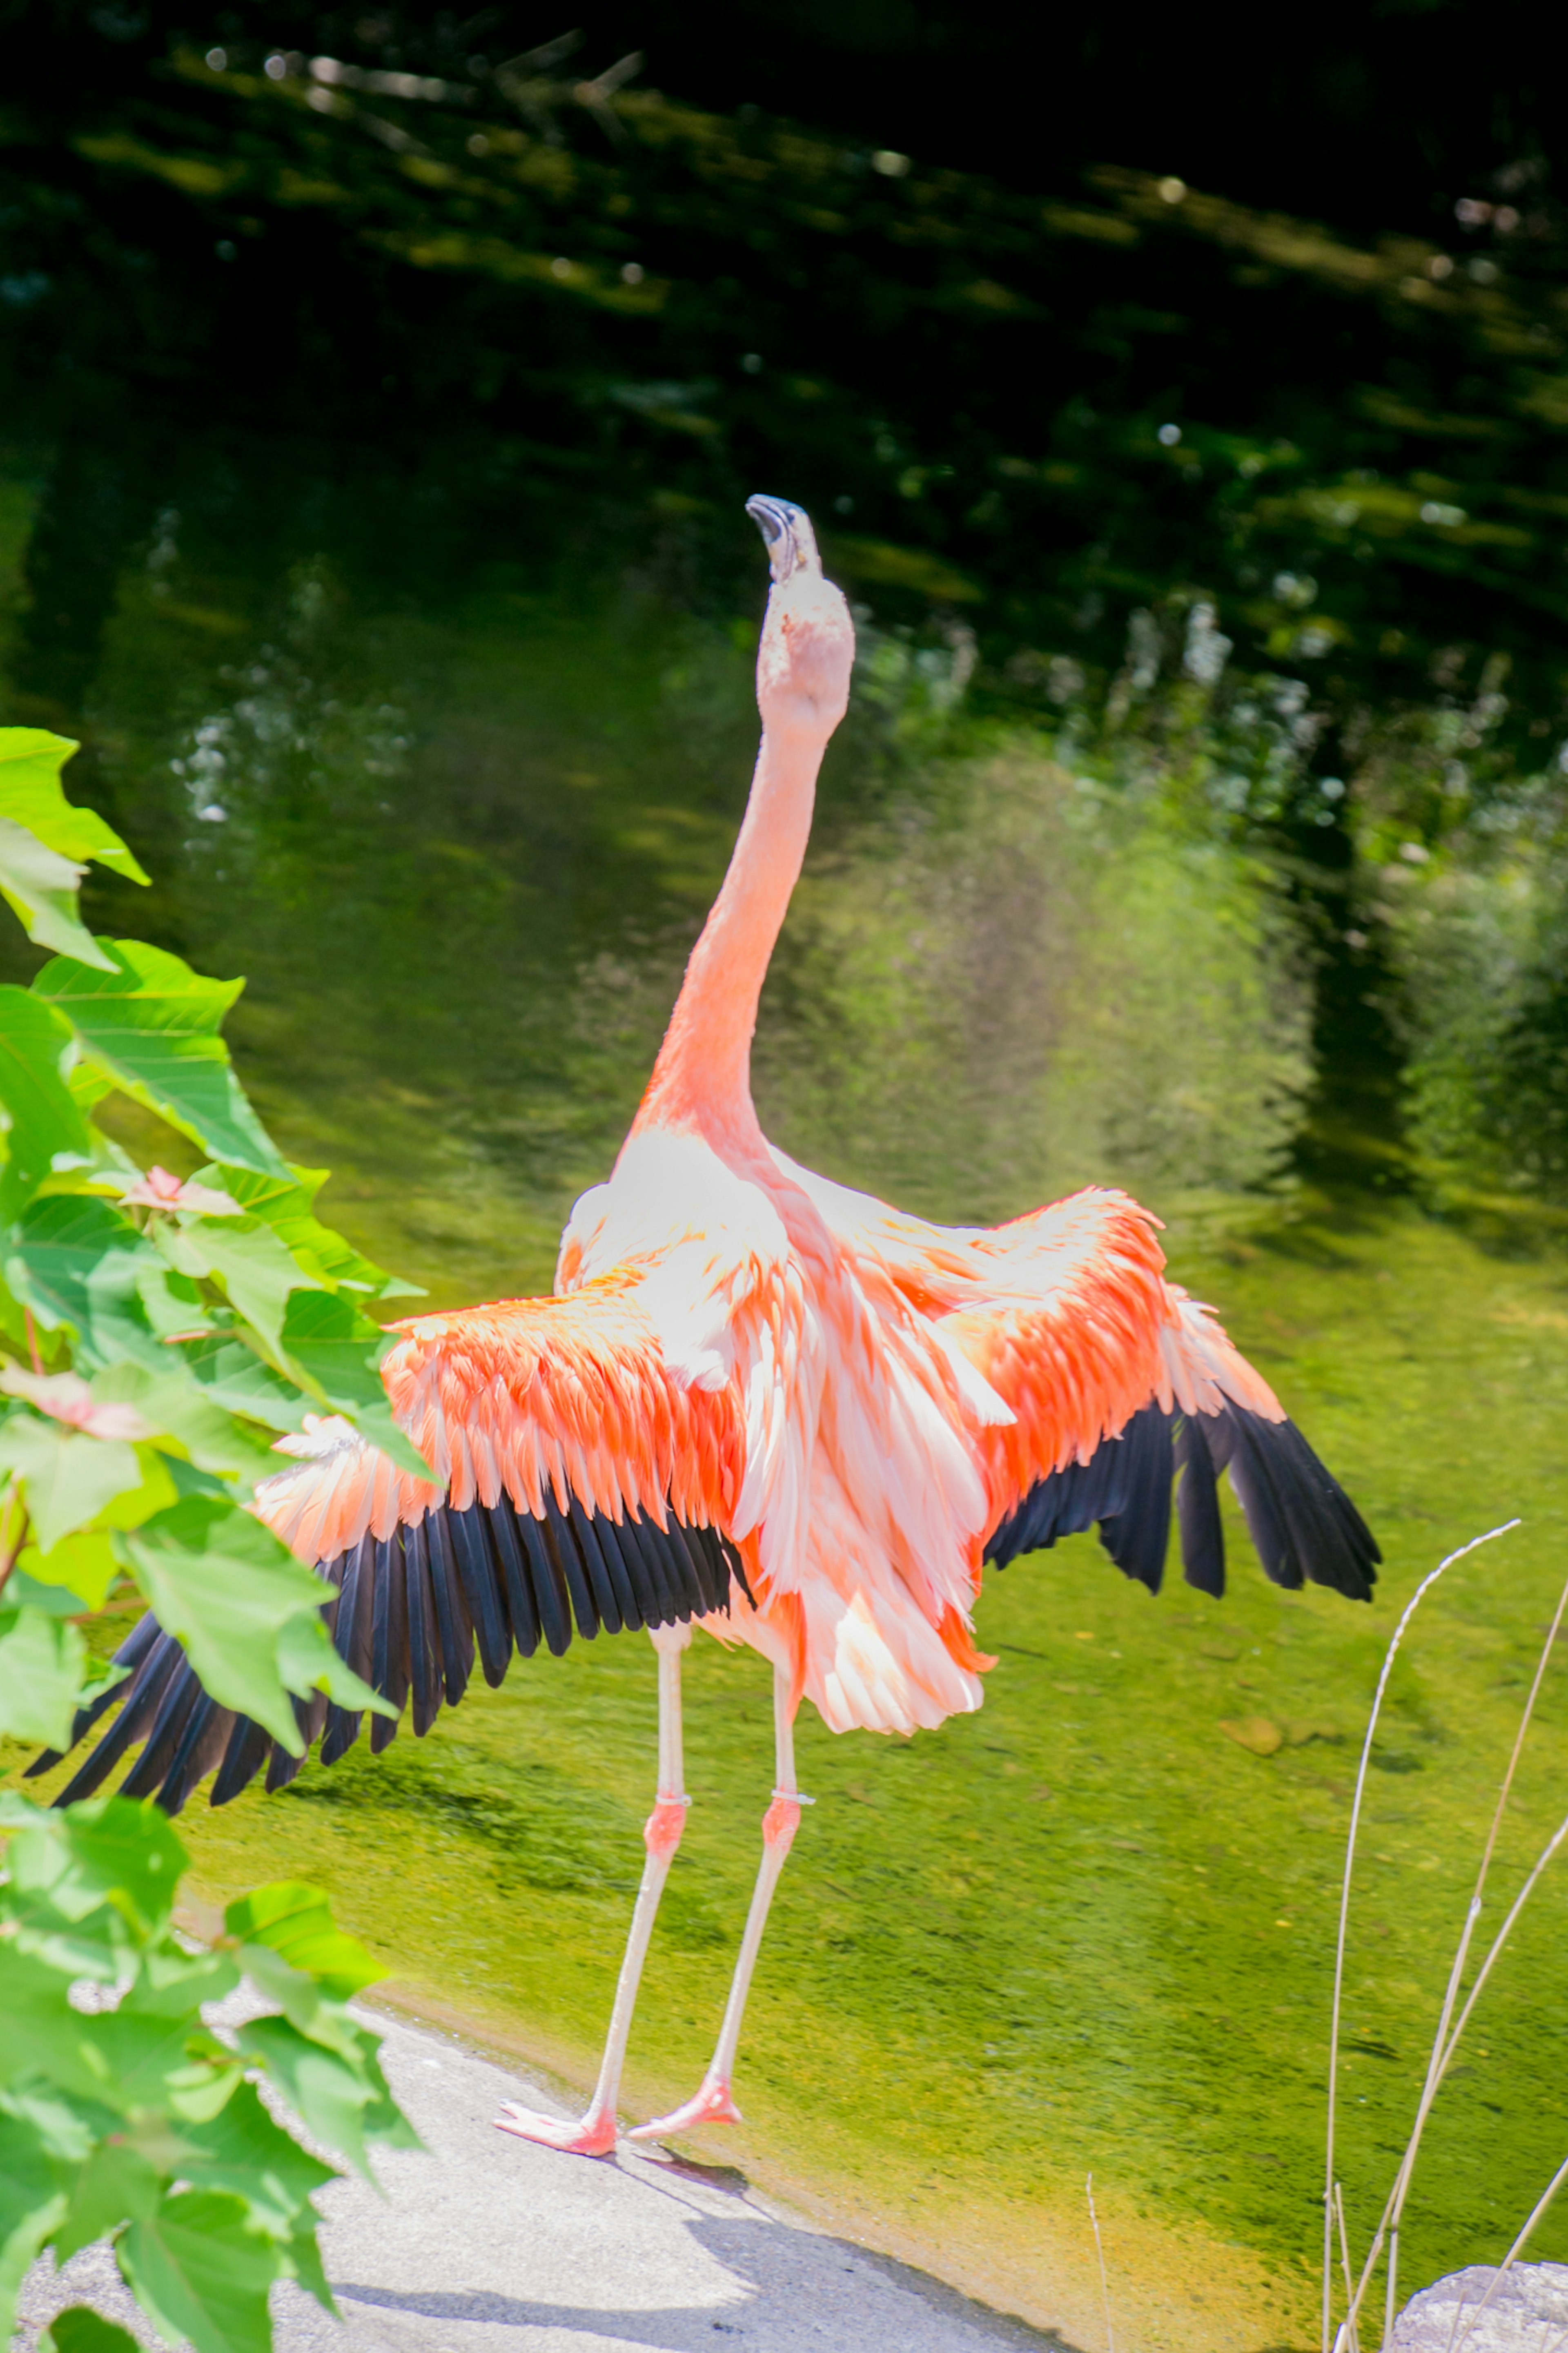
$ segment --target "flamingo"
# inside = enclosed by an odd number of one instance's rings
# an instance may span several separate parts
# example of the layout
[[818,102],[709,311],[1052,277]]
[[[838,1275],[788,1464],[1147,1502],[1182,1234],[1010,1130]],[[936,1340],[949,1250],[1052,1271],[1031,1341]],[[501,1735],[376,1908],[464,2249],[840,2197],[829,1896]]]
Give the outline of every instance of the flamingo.
[[[802,1817],[792,1729],[803,1696],[832,1729],[910,1734],[979,1706],[988,1668],[972,1630],[984,1560],[998,1566],[1094,1525],[1116,1566],[1157,1591],[1175,1504],[1186,1580],[1218,1598],[1226,1574],[1215,1473],[1227,1468],[1267,1576],[1368,1599],[1380,1551],[1358,1512],[1206,1308],[1166,1278],[1153,1217],[1121,1191],[1094,1187],[993,1229],[940,1227],[814,1174],[766,1141],[752,1102],[749,1057],[763,983],[805,853],[821,756],[847,704],[855,638],[844,596],[825,577],[809,517],[794,503],[761,495],[746,502],[767,543],[772,577],[756,670],[763,740],[730,868],[690,958],[648,1085],[610,1176],[577,1201],[563,1233],[553,1293],[407,1320],[383,1368],[395,1416],[436,1475],[408,1476],[334,1417],[279,1443],[294,1460],[258,1489],[255,1509],[333,1590],[326,1610],[339,1652],[423,1735],[464,1693],[476,1655],[492,1687],[519,1653],[645,1627],[657,1652],[659,1754],[644,1861],[598,2079],[584,2116],[567,2123],[510,2105],[501,2129],[588,2156],[615,2148],[621,2072],[655,1915],[686,1820],[679,1679],[693,1628],[758,1651],[773,1668],[775,1771],[752,1897],[712,2060],[695,2095],[633,2137],[739,2119],[731,2086],[746,1999],[773,1896]],[[205,1694],[177,1642],[146,1615],[119,1654],[131,1674],[121,1712],[61,1797],[86,1796],[142,1741],[122,1788],[176,1810],[210,1771],[213,1805],[231,1800],[266,1764],[268,1791],[289,1781],[303,1761]],[[318,1697],[296,1703],[300,1731],[330,1766],[356,1742],[362,1717]],[[373,1716],[370,1748],[385,1749],[397,1722]]]

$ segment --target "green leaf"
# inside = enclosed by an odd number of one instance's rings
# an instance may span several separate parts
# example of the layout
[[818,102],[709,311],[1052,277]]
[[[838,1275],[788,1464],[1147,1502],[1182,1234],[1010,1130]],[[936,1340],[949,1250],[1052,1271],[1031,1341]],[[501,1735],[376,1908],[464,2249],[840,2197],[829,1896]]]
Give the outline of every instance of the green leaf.
[[322,1692],[339,1706],[352,1711],[374,1713],[395,1721],[399,1711],[357,1675],[337,1651],[320,1614],[293,1618],[279,1630],[275,1654],[279,1673],[285,1688],[303,1698],[312,1692]]
[[[38,1589],[31,1597],[35,1607],[51,1606],[55,1614],[71,1615],[101,1609],[121,1570],[109,1534],[101,1528],[68,1534],[45,1555],[30,1545],[23,1549],[8,1596],[19,1600],[26,1597],[21,1581]],[[67,1596],[65,1608],[43,1600],[45,1593]]]
[[[246,2200],[253,2222],[277,2239],[290,2238],[298,2220],[310,2213],[308,2201],[314,2191],[338,2177],[334,2170],[310,2154],[272,2117],[253,2084],[242,2082],[218,2114],[206,2122],[184,2127],[178,2173],[194,2186],[226,2191]],[[307,2225],[313,2240],[314,2215]]]
[[299,1970],[313,1978],[330,1996],[343,2000],[389,1974],[361,1942],[335,1925],[327,1894],[306,1883],[289,1880],[268,1883],[229,1904],[225,1914],[226,1931],[243,1943],[274,1949]]
[[0,1186],[0,1219],[8,1223],[47,1176],[90,1162],[93,1155],[88,1124],[64,1077],[64,1062],[73,1045],[68,1026],[54,1009],[25,989],[0,985],[0,1119],[5,1126],[7,1158]]
[[0,2112],[0,2343],[9,2343],[15,2325],[16,2295],[20,2283],[65,2210],[66,2202],[47,2147],[31,2122]]
[[97,2147],[77,2176],[66,2216],[53,2237],[56,2263],[65,2263],[73,2253],[118,2230],[125,2221],[149,2219],[158,2204],[161,2184],[159,2173],[137,2150],[122,2142],[107,2141]]
[[233,2194],[204,2189],[180,2191],[165,2199],[152,2218],[132,2223],[115,2248],[122,2275],[162,2334],[173,2344],[188,2339],[199,2353],[271,2353],[267,2291],[281,2268],[269,2242],[251,2228],[245,2202]]
[[138,1276],[137,1291],[151,1324],[161,1342],[210,1327],[215,1311],[195,1281],[165,1266],[144,1268]]
[[189,1857],[167,1817],[153,1804],[111,1796],[85,1799],[62,1810],[37,1806],[16,1791],[0,1793],[0,1826],[12,1833],[7,1857],[13,1903],[22,1898],[31,1917],[45,1904],[59,1917],[77,1923],[109,1905],[142,1936],[161,1930],[171,1917],[179,1879],[189,1867]]
[[427,1481],[435,1478],[433,1471],[395,1422],[378,1367],[397,1336],[382,1331],[344,1295],[318,1293],[295,1293],[289,1299],[282,1329],[283,1346],[289,1359],[316,1386],[327,1402],[351,1420],[363,1436],[402,1469]]
[[373,2179],[368,2161],[364,2117],[377,2105],[377,2089],[362,2063],[305,2036],[285,2018],[271,2016],[247,2021],[236,2038],[242,2054],[258,2063],[318,2141],[342,2155],[367,2179]]
[[7,1237],[4,1271],[6,1285],[48,1331],[68,1324],[80,1343],[79,1368],[89,1371],[126,1356],[166,1371],[169,1357],[153,1331],[137,1291],[138,1275],[146,1267],[162,1267],[160,1257],[122,1213],[99,1198],[72,1195],[39,1198],[27,1205]]
[[[181,1356],[164,1350],[155,1371],[135,1362],[121,1362],[98,1377],[93,1385],[94,1400],[132,1403],[153,1429],[165,1432],[187,1450],[193,1462],[207,1472],[237,1477],[247,1488],[257,1480],[277,1474],[279,1463],[268,1443],[236,1421],[185,1376]],[[133,1522],[117,1502],[104,1514],[110,1524],[126,1527]],[[166,1454],[162,1457],[163,1475],[178,1482],[183,1466]]]
[[24,1482],[26,1504],[40,1550],[47,1553],[64,1536],[91,1522],[115,1495],[142,1482],[142,1470],[133,1447],[123,1440],[97,1439],[45,1416],[19,1409],[0,1426],[0,1467],[11,1470]]
[[235,1074],[218,1029],[244,984],[220,982],[198,975],[178,956],[140,942],[100,942],[114,969],[103,973],[65,957],[47,964],[33,984],[36,992],[56,1006],[73,1025],[85,1052],[121,1089],[201,1144],[216,1159],[285,1178],[289,1168],[267,1135]]
[[333,2317],[342,2317],[325,2274],[317,2236],[317,2218],[313,2210],[308,2210],[299,2220],[285,2249],[289,2274]]
[[83,866],[52,850],[9,818],[0,815],[0,892],[17,915],[30,937],[40,945],[79,958],[90,965],[108,964],[93,938],[81,923],[76,906]]
[[142,2353],[135,2339],[123,2328],[86,2306],[73,2306],[58,2314],[38,2339],[38,2353]]
[[75,742],[35,728],[0,727],[0,814],[24,827],[51,849],[74,860],[98,862],[131,880],[146,885],[149,877],[118,834],[95,812],[66,801],[58,775],[65,760],[79,747]]
[[23,1608],[0,1613],[0,1735],[59,1749],[68,1746],[87,1651],[76,1626],[39,1609]]
[[325,1588],[259,1521],[226,1501],[195,1494],[123,1535],[138,1580],[162,1626],[183,1642],[205,1690],[220,1703],[261,1723],[291,1754],[300,1755],[304,1746],[277,1669],[278,1636],[290,1620],[321,1608]]
[[153,1239],[173,1267],[188,1277],[207,1277],[220,1280],[233,1306],[253,1324],[271,1349],[279,1347],[286,1302],[296,1289],[321,1290],[321,1279],[299,1267],[272,1227],[257,1219],[217,1219],[197,1216],[174,1222],[160,1218]]
[[180,1346],[180,1358],[199,1388],[226,1411],[248,1418],[277,1430],[300,1431],[308,1414],[320,1412],[321,1398],[305,1393],[266,1363],[250,1345],[230,1332],[217,1332]]
[[284,1180],[218,1163],[198,1171],[195,1180],[226,1192],[251,1214],[269,1225],[298,1262],[334,1289],[341,1285],[375,1297],[424,1296],[421,1288],[392,1276],[357,1251],[342,1235],[321,1221],[314,1213],[315,1198],[331,1172],[291,1166],[289,1179]]
[[221,2108],[244,2073],[242,2063],[191,2015],[170,2019],[158,2012],[142,2012],[124,2003],[97,2014],[88,2024],[90,2041],[113,2101],[130,2116],[161,2109],[184,2121],[208,2117]]
[[46,2076],[54,2089],[98,2103],[111,2099],[111,2088],[101,2058],[91,2042],[93,2021],[72,2007],[68,1999],[68,1975],[39,1957],[19,1949],[15,1938],[0,1939],[0,2087]]
[[151,1945],[142,1955],[136,1978],[122,1999],[122,2005],[141,2015],[173,2018],[192,2017],[206,2003],[226,1998],[239,1984],[240,1969],[226,1954],[202,1949],[191,1952],[166,1941]]

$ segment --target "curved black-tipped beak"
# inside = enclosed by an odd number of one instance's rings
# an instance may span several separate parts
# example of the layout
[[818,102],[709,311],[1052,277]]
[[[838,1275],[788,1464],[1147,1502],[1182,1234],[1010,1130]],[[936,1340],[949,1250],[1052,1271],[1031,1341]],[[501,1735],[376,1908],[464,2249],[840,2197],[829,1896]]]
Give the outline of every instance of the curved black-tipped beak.
[[797,567],[815,554],[815,542],[809,521],[803,511],[787,501],[757,493],[746,501],[745,511],[760,528],[768,547],[771,575],[775,583],[786,582]]

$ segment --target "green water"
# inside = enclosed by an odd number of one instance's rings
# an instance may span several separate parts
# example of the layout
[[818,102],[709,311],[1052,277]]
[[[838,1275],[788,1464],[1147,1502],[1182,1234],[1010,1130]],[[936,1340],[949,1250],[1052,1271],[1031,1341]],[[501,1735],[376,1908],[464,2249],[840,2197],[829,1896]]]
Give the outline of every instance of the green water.
[[[78,124],[7,149],[16,280],[0,462],[0,712],[79,737],[71,790],[103,806],[156,876],[152,892],[94,883],[91,914],[249,982],[231,1028],[247,1080],[291,1155],[335,1169],[329,1214],[440,1304],[548,1285],[562,1219],[614,1154],[741,814],[755,734],[750,665],[764,583],[744,491],[805,491],[857,601],[864,658],[759,1039],[759,1095],[781,1142],[937,1215],[998,1217],[1090,1176],[1133,1181],[1169,1219],[1175,1270],[1218,1308],[1369,1514],[1389,1558],[1373,1609],[1268,1589],[1236,1527],[1226,1603],[1128,1588],[1087,1539],[991,1580],[979,1634],[999,1657],[982,1714],[907,1744],[802,1731],[808,1816],[763,1958],[740,2091],[749,2126],[712,2144],[765,2178],[821,2190],[948,2274],[1039,2313],[1092,2168],[1118,2274],[1152,2343],[1276,2347],[1310,2341],[1331,1931],[1356,1737],[1396,1609],[1441,1553],[1515,1512],[1526,1525],[1440,1588],[1393,1683],[1353,1916],[1342,2174],[1363,2232],[1396,2159],[1493,1781],[1562,1574],[1568,1268],[1513,1215],[1468,1228],[1423,1218],[1406,1190],[1386,970],[1344,930],[1365,881],[1333,778],[1368,712],[1479,693],[1489,649],[1512,652],[1512,705],[1465,751],[1475,791],[1548,741],[1558,681],[1556,325],[1545,275],[1463,276],[1436,302],[1411,240],[1353,268],[1335,238],[1113,174],[1065,207],[677,110],[629,112],[631,152],[516,143],[459,183],[468,120],[419,119],[425,161],[304,112],[300,93],[186,62],[156,93],[88,95]],[[644,1645],[601,1642],[474,1694],[430,1736],[187,1823],[207,1893],[291,1870],[320,1879],[412,1994],[584,2075],[607,2009],[650,1782],[654,1681]],[[1498,2253],[1563,2154],[1562,1897],[1549,1879],[1437,2115],[1405,2233],[1408,2281]],[[629,2088],[651,2107],[692,2088],[717,2022],[770,1774],[762,1671],[703,1645],[691,1658],[691,1826],[658,1934]],[[1305,678],[1324,728],[1284,790],[1264,739],[1220,743],[1181,652],[1198,582],[1246,660]],[[1132,611],[1156,612],[1176,718],[1127,788],[1093,757],[1085,710],[1115,695]],[[1500,1854],[1505,1892],[1560,1811],[1568,1722],[1551,1678]],[[664,294],[617,293],[621,252],[658,231]],[[1415,835],[1448,822],[1429,777],[1394,813]],[[1261,1757],[1222,1729],[1254,1717],[1288,1736]],[[100,241],[47,245],[85,206]],[[213,181],[229,139],[248,180]]]

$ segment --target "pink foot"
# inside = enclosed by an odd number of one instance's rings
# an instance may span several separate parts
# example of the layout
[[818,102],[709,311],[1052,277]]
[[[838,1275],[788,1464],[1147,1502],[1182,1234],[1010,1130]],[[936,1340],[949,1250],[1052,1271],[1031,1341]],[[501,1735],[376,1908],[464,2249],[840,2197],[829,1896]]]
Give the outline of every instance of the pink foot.
[[508,2101],[495,2121],[497,2128],[559,2150],[593,2157],[605,2157],[615,2152],[618,2130],[613,2110],[592,2106],[577,2123],[543,2115]]
[[708,2075],[695,2096],[671,2113],[630,2129],[627,2137],[637,2140],[664,2137],[701,2124],[742,2122],[741,2115],[733,2103],[728,2080]]

